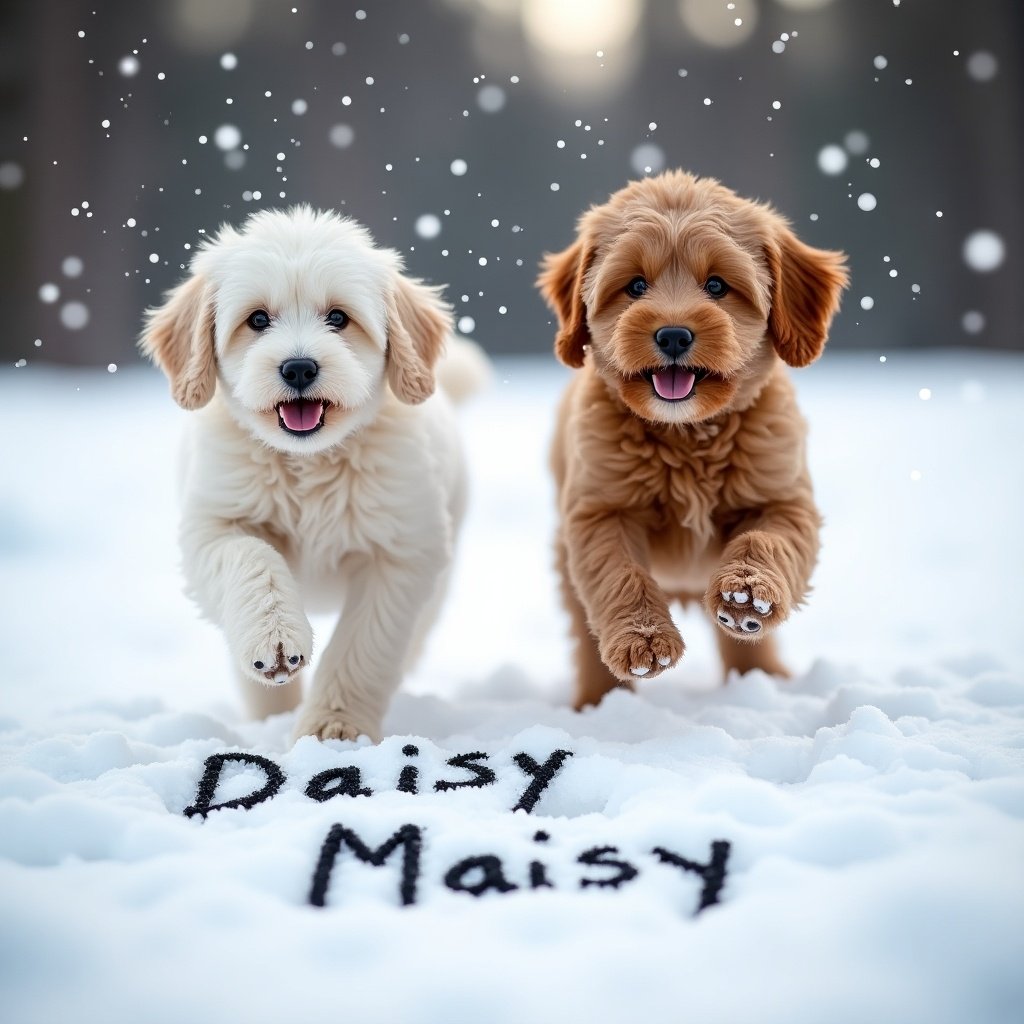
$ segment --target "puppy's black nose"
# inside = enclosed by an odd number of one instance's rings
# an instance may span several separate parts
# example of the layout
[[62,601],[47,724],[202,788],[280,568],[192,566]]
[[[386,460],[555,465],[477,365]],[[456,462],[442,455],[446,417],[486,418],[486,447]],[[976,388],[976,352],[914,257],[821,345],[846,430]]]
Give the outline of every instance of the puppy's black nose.
[[686,327],[666,326],[655,332],[654,337],[659,349],[670,358],[676,359],[688,350],[693,343],[694,339],[693,333]]
[[314,360],[307,358],[296,358],[287,360],[280,365],[279,371],[282,378],[287,384],[300,392],[313,383],[318,375],[319,367]]

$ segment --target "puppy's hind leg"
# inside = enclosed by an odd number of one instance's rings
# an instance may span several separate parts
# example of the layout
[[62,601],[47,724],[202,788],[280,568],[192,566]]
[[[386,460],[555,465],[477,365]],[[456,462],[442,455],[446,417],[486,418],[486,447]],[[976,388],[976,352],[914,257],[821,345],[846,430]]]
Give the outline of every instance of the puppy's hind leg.
[[[448,525],[445,531],[451,551],[451,558],[439,572],[428,599],[424,603],[416,618],[403,668],[403,674],[411,672],[419,661],[429,635],[440,616],[453,572],[456,543],[465,515],[468,497],[467,474],[461,455],[453,444],[451,454],[459,456],[454,466],[455,476],[447,500]],[[457,349],[459,364],[464,357],[468,360],[466,372],[483,374],[487,373],[486,358],[473,342],[463,341]],[[468,379],[460,383],[469,386]],[[442,386],[448,386],[442,378]]]
[[601,659],[597,643],[588,626],[584,609],[576,594],[568,574],[567,553],[559,538],[556,542],[556,563],[560,578],[563,601],[570,618],[571,630],[575,648],[576,680],[574,707],[578,710],[590,705],[597,705],[606,693],[615,688],[634,689],[630,683],[623,682],[613,675]]
[[[716,623],[712,622],[713,628],[718,646],[726,679],[733,670],[742,675],[755,669],[761,670],[771,675],[788,678],[790,673],[783,662],[779,659],[774,636],[768,634],[758,643],[753,644],[744,640],[734,639],[729,633],[714,627]],[[675,594],[676,599],[686,608],[693,606],[701,608],[703,595],[693,592],[682,591]]]
[[443,568],[444,544],[430,545],[433,554],[422,554],[416,559],[385,554],[351,556],[346,565],[346,598],[336,630],[322,653],[309,694],[300,711],[294,733],[295,738],[310,735],[323,739],[353,740],[364,734],[376,742],[381,739],[383,718],[389,702],[401,680],[417,620],[434,591]]
[[302,684],[298,673],[294,674],[286,683],[271,685],[257,683],[250,675],[236,672],[239,687],[247,713],[251,718],[260,719],[294,710],[300,704],[302,693]]
[[425,648],[428,636],[439,618],[448,589],[451,573],[451,565],[441,574],[430,597],[418,615],[410,634],[411,638],[403,668],[403,676],[414,670]]
[[778,655],[774,636],[767,636],[758,643],[750,643],[746,641],[735,639],[721,629],[716,629],[715,633],[726,676],[734,669],[741,675],[753,670],[759,669],[770,675],[788,678],[791,674]]

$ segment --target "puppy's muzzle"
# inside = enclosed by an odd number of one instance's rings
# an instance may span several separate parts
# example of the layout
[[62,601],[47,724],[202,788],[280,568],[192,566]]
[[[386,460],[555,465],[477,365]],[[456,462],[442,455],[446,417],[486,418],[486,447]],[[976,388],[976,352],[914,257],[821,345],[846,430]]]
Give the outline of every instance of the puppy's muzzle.
[[[306,399],[299,397],[279,404],[276,408],[281,428],[292,435],[299,436],[306,436],[317,432],[323,425],[328,403],[320,399]],[[288,386],[300,395],[307,388],[315,382],[319,373],[319,364],[310,358],[294,358],[284,361],[279,368],[280,376]]]
[[689,328],[681,326],[663,326],[654,333],[654,340],[660,354],[671,360],[669,365],[662,365],[645,373],[656,394],[662,400],[675,402],[691,398],[694,394],[695,385],[706,376],[708,371],[702,368],[680,365],[680,360],[689,353],[695,341],[695,335]]

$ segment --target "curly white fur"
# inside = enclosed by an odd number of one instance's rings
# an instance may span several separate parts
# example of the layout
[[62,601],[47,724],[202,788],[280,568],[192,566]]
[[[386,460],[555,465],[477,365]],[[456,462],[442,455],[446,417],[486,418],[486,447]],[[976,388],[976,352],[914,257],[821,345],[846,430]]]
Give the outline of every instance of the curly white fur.
[[[252,710],[261,715],[294,707],[299,700],[298,673],[311,659],[314,643],[305,608],[343,611],[334,634],[320,656],[311,690],[298,717],[295,735],[379,739],[388,702],[438,610],[465,501],[464,467],[451,404],[443,392],[433,394],[435,365],[450,332],[450,312],[434,290],[402,275],[398,254],[374,247],[366,231],[350,220],[304,208],[254,214],[239,232],[227,227],[195,256],[191,277],[149,315],[141,346],[166,371],[179,404],[194,410],[183,454],[181,543],[189,591],[206,615],[221,627]],[[301,397],[324,403],[321,427],[299,436],[286,430],[278,409],[299,395],[281,374],[284,361],[299,358],[314,360],[318,376]],[[480,354],[461,342],[451,347],[448,372],[463,393],[481,384],[486,368]],[[350,318],[343,329],[333,329],[326,318],[333,308]],[[256,309],[268,313],[269,326],[256,330],[248,320]]]

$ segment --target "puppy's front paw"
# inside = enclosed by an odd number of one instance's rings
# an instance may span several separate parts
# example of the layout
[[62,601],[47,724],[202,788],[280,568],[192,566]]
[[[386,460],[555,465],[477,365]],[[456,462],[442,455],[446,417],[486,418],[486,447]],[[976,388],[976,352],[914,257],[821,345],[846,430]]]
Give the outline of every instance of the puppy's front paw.
[[601,658],[615,676],[624,681],[632,681],[641,677],[654,677],[676,663],[683,654],[685,646],[681,636],[670,619],[647,626],[628,625],[603,637],[599,645]]
[[289,681],[292,676],[308,663],[312,650],[312,629],[304,615],[298,614],[291,617],[275,615],[272,620],[254,624],[243,641],[235,646],[236,656],[243,673],[264,685],[278,685]]
[[720,628],[740,639],[755,641],[759,639],[787,618],[789,611],[789,592],[784,580],[775,573],[748,563],[738,562],[723,567],[711,582],[705,600],[706,606]]
[[343,740],[355,740],[361,735],[365,735],[375,742],[379,742],[381,738],[380,730],[358,722],[343,712],[325,708],[313,707],[301,712],[293,733],[293,739],[297,740],[304,736],[313,736],[320,740],[338,739]]

